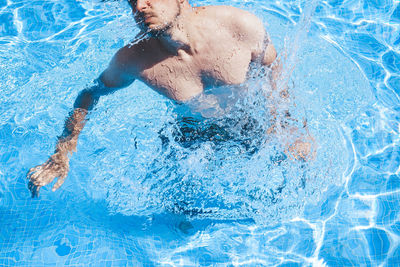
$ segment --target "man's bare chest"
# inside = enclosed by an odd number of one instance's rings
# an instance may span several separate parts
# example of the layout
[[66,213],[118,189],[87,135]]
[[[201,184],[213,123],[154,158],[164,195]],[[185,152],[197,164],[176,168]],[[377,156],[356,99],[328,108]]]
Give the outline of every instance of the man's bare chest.
[[239,84],[245,81],[251,58],[251,53],[245,49],[238,46],[228,46],[226,45],[192,54],[187,53],[184,51],[179,51],[177,55],[167,56],[162,54],[153,59],[153,63],[144,68],[140,72],[140,79],[154,89],[170,98],[180,101],[185,101],[202,92],[205,88],[215,86],[234,84]]

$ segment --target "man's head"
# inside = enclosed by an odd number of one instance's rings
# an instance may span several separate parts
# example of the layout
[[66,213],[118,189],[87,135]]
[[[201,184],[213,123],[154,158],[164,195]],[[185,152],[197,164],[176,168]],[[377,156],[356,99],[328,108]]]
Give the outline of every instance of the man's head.
[[151,34],[156,35],[164,31],[170,27],[175,20],[182,12],[185,8],[190,7],[189,3],[185,0],[128,0],[133,12],[135,20],[142,31],[147,32]]

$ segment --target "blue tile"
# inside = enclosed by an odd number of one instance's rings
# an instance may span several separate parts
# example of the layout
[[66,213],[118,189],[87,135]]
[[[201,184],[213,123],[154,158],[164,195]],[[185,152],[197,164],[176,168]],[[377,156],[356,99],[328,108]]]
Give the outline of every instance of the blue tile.
[[361,166],[361,167],[355,170],[351,176],[348,186],[349,194],[354,194],[358,193],[363,194],[375,194],[385,192],[387,179],[387,174],[386,176],[378,172],[371,168],[365,166]]
[[377,97],[381,102],[384,105],[389,108],[394,108],[392,107],[400,106],[400,96],[395,90],[388,87],[387,88],[385,84],[381,84],[377,90]]
[[283,252],[291,251],[298,255],[305,257],[309,257],[315,252],[316,246],[313,234],[315,234],[313,230],[309,225],[302,222],[295,222],[291,224],[286,224],[284,227],[285,233],[276,237],[268,242],[268,245],[273,247]]
[[333,7],[337,7],[343,5],[344,0],[328,0],[328,4],[332,6]]
[[391,16],[391,17],[390,21],[393,22],[400,23],[400,4],[398,4],[396,9],[393,12]]
[[[358,63],[362,70],[368,78],[368,79],[377,81],[381,81],[385,78],[386,74],[386,72],[383,67],[382,67],[374,61],[370,60],[367,59],[356,54],[354,53],[358,51],[351,51],[350,53],[352,58],[354,59],[356,63]],[[357,48],[354,49],[357,50]]]
[[383,6],[382,4],[382,0],[365,0],[364,3],[364,5],[371,6],[377,9],[381,8]]
[[400,76],[391,76],[387,81],[388,86],[392,88],[397,94],[399,97],[400,95]]
[[346,7],[340,7],[335,10],[337,15],[342,18],[344,18],[346,20],[352,20],[354,18],[355,14],[352,10],[350,10]]
[[399,236],[400,236],[400,220],[390,226],[390,230],[392,231]]
[[400,266],[400,246],[396,246],[398,247],[393,251],[392,255],[388,257],[387,261],[386,266],[391,267],[396,267]]
[[387,148],[382,152],[374,155],[369,156],[366,160],[362,159],[362,161],[360,158],[360,162],[362,162],[362,164],[370,167],[378,172],[386,172],[395,173],[398,169],[400,165],[400,147],[396,146],[392,146]]
[[71,251],[71,247],[65,244],[60,244],[56,249],[56,253],[60,256],[64,256],[68,255]]
[[[2,13],[4,14],[0,14],[0,37],[7,36],[16,36],[18,33],[16,28],[13,22],[14,22],[14,18],[12,13]],[[1,2],[0,4],[1,6]]]
[[390,0],[364,0],[364,11],[370,9],[370,10],[374,16],[377,12],[381,12],[386,13],[391,10],[393,6],[393,2]]
[[295,240],[292,234],[291,233],[287,233],[282,235],[274,239],[268,244],[276,248],[281,251],[286,252],[292,249],[294,245]]
[[352,213],[353,207],[349,207],[349,203],[343,203],[342,206],[337,206],[339,211],[345,207],[348,208],[348,216],[344,217],[338,214],[331,218],[325,225],[325,232],[319,257],[329,266],[370,266],[371,262],[368,250],[368,244],[363,234],[356,230],[353,230],[353,226],[357,225],[357,221],[353,218]]
[[396,40],[395,38],[395,42],[394,40],[393,45],[400,45],[400,34],[397,38]]
[[383,65],[384,65],[386,69],[394,73],[400,73],[400,54],[397,53],[393,51],[389,51],[382,56],[383,61]]
[[308,220],[318,220],[322,219],[323,220],[329,217],[334,213],[335,209],[335,205],[337,204],[337,200],[341,194],[344,188],[337,186],[330,186],[322,195],[319,202],[315,203],[310,203],[305,207],[304,212],[304,218]]
[[400,213],[400,194],[396,193],[394,194],[393,194],[382,196],[377,197],[377,209],[376,224],[379,225],[384,226],[388,226],[392,224],[397,220]]
[[336,19],[332,18],[321,18],[321,22],[324,24],[328,31],[332,34],[339,35],[343,33],[345,29],[346,28],[344,23]]
[[395,174],[394,174],[390,176],[389,177],[386,184],[386,191],[389,192],[394,191],[400,189],[400,176]]
[[[371,202],[376,203],[377,225],[386,227],[388,231],[400,236],[399,207],[399,195],[377,197],[376,202],[346,197],[345,192],[374,194],[400,190],[400,175],[391,173],[398,168],[399,160],[395,148],[381,151],[384,147],[398,141],[399,104],[395,91],[400,95],[399,54],[389,50],[387,44],[395,50],[400,43],[398,32],[389,32],[388,28],[395,28],[400,20],[400,4],[389,0],[368,0],[360,1],[328,0],[319,2],[312,19],[310,42],[317,30],[315,26],[319,21],[327,28],[321,27],[338,46],[338,50],[350,55],[364,73],[380,101],[370,108],[375,112],[367,113],[365,123],[355,123],[351,141],[357,153],[355,162],[345,162],[350,166],[361,163],[352,174],[346,188],[342,185],[329,188],[319,200],[306,206],[303,218],[312,222],[326,220],[326,229],[319,259],[325,262],[327,266],[374,266],[378,263],[389,266],[400,266],[400,248],[390,249],[390,238],[384,230],[375,228],[366,230],[352,231],[357,227],[365,229],[369,224],[373,206]],[[6,177],[0,176],[0,224],[0,265],[13,266],[42,266],[48,253],[52,255],[59,266],[69,265],[80,266],[90,265],[119,266],[154,266],[158,256],[169,258],[165,253],[182,252],[182,256],[194,262],[205,265],[219,264],[228,265],[233,253],[243,258],[263,247],[249,251],[262,238],[269,241],[262,229],[253,235],[241,233],[248,230],[234,222],[220,228],[214,221],[195,235],[189,234],[183,237],[173,229],[154,223],[143,231],[144,223],[133,223],[124,218],[112,221],[108,213],[116,209],[99,208],[92,204],[83,204],[89,200],[82,194],[77,197],[64,199],[57,204],[53,203],[60,191],[50,197],[37,200],[28,200],[25,181],[17,164],[22,157],[38,157],[25,150],[27,140],[39,146],[54,141],[48,141],[48,136],[13,132],[17,124],[27,123],[24,116],[17,115],[15,123],[8,124],[9,129],[0,133],[0,148],[5,148],[0,154],[1,171]],[[59,1],[33,1],[15,0],[9,1],[9,8],[6,0],[0,0],[0,35],[13,36],[20,55],[1,72],[6,78],[2,81],[10,84],[1,94],[17,90],[13,80],[7,81],[7,75],[22,84],[29,82],[23,89],[36,88],[43,96],[48,93],[54,96],[61,94],[56,88],[42,87],[51,74],[60,75],[60,79],[71,74],[70,70],[80,73],[81,68],[73,61],[80,57],[82,61],[89,55],[87,68],[95,69],[104,63],[106,47],[117,48],[126,36],[111,44],[101,38],[110,37],[101,30],[105,22],[119,23],[120,17],[113,15],[114,1]],[[315,253],[314,231],[305,223],[289,221],[283,226],[288,232],[275,239],[271,246],[278,252],[280,266],[301,266],[309,264],[300,260]],[[287,29],[288,18],[297,21],[302,10],[292,1],[281,1],[275,15],[271,16]],[[76,164],[71,164],[71,176],[68,183],[84,188],[88,194],[103,179],[91,180],[90,185],[80,178],[88,177],[89,173],[79,169]],[[168,233],[168,242],[160,238],[160,244],[155,244],[149,237],[158,226]],[[105,170],[117,176],[122,166],[105,160]],[[245,7],[268,7],[269,1],[256,0],[244,3]],[[29,123],[45,125],[45,131],[52,131],[44,121],[52,120],[44,116],[35,123],[33,118]],[[22,42],[16,37],[16,18],[22,23]],[[209,234],[211,246],[196,243],[199,236],[208,238]],[[51,63],[57,63],[66,57],[70,57],[64,67],[58,65],[55,70]],[[243,238],[235,248],[231,237],[235,234]],[[27,109],[47,108],[39,103],[31,104]],[[74,187],[64,187],[62,192],[71,191],[71,195],[76,193]],[[345,82],[339,86],[345,90],[349,84]],[[394,14],[381,14],[395,8]],[[333,120],[334,126],[340,128],[340,122]],[[19,64],[25,64],[15,70],[8,71]],[[173,250],[168,245],[169,240],[175,244]],[[317,121],[323,130],[325,121]],[[353,113],[353,117],[360,118],[363,114]],[[213,247],[226,248],[222,253]],[[51,42],[47,43],[44,37],[51,37]],[[80,157],[84,163],[91,158]],[[387,109],[379,109],[383,102]],[[129,11],[121,17],[123,22]],[[39,70],[50,72],[43,75]],[[39,130],[35,125],[32,133]],[[16,12],[19,16],[15,18],[12,12]],[[129,263],[120,259],[129,258]],[[287,32],[279,33],[283,38]],[[388,260],[383,261],[389,251]],[[50,99],[51,105],[58,105]],[[28,91],[27,97],[34,93]],[[103,197],[100,192],[96,197]],[[132,179],[130,175],[123,178]],[[197,245],[204,246],[198,250]]]
[[369,246],[370,256],[379,264],[383,262],[387,255],[390,248],[391,243],[385,231],[379,229],[373,228],[371,228],[364,231],[366,239],[367,239]]
[[354,33],[347,35],[346,43],[349,47],[350,48],[352,53],[356,53],[367,57],[378,58],[379,58],[380,54],[387,50],[387,47],[382,44],[376,39],[374,37],[367,34],[361,33]]
[[303,264],[294,262],[285,262],[279,265],[276,266],[278,267],[299,267],[303,266]]

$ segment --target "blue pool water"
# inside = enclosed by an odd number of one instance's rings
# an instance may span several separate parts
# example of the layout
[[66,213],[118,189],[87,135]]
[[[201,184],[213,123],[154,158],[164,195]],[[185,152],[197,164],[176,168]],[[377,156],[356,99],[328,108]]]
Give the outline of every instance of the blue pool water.
[[[277,161],[280,146],[274,141],[259,146],[257,151],[250,153],[234,140],[218,144],[205,140],[190,150],[171,141],[166,150],[162,148],[160,132],[172,141],[176,113],[173,103],[139,83],[101,99],[80,137],[78,151],[71,159],[71,169],[65,184],[54,193],[46,186],[38,199],[31,199],[25,177],[28,169],[45,161],[53,150],[64,121],[79,91],[91,83],[107,65],[115,51],[132,40],[137,31],[125,1],[65,0],[0,0],[0,266],[209,266],[400,266],[400,4],[398,0],[250,1],[192,1],[192,4],[228,4],[248,10],[262,18],[269,33],[288,69],[294,69],[290,76],[291,111],[294,117],[307,119],[309,130],[318,143],[316,158],[306,164],[291,160]],[[239,104],[252,111],[247,115],[261,123],[266,116],[257,94],[263,82],[255,78],[247,83],[249,90]],[[230,116],[240,116],[235,110]]]

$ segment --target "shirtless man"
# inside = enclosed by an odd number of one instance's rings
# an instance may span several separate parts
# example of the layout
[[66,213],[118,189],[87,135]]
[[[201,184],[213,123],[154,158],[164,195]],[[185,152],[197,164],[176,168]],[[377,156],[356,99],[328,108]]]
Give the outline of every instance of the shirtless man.
[[59,177],[52,190],[54,191],[62,185],[68,173],[69,167],[69,156],[76,148],[78,137],[85,124],[85,117],[97,102],[100,96],[106,95],[129,85],[137,79],[143,82],[156,91],[177,102],[183,102],[189,100],[203,92],[206,88],[224,85],[236,85],[244,82],[251,62],[257,61],[264,65],[270,66],[276,58],[276,52],[274,47],[268,39],[262,23],[256,16],[248,12],[230,6],[216,6],[192,7],[187,0],[128,0],[133,12],[135,20],[147,38],[133,45],[128,45],[120,49],[113,57],[108,67],[96,81],[96,85],[81,91],[75,102],[73,112],[66,122],[64,133],[59,139],[54,153],[47,162],[30,170],[28,174],[29,188],[33,197],[38,196],[40,188],[52,182],[54,178]]

